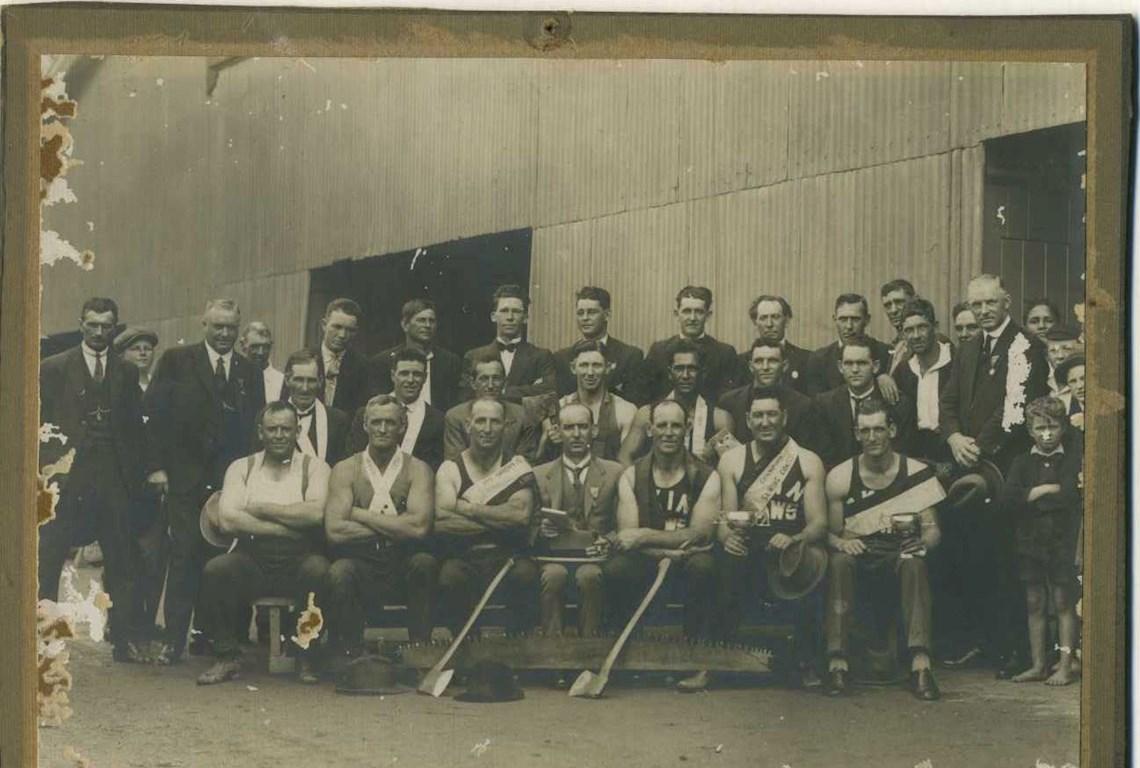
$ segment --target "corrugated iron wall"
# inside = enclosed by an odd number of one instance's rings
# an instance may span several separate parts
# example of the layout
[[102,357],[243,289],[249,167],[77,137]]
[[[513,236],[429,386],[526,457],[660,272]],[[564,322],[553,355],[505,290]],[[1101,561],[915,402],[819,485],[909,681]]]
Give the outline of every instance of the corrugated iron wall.
[[[126,319],[163,328],[163,341],[199,336],[197,316],[206,297],[228,292],[277,330],[279,360],[301,339],[311,267],[518,227],[534,227],[532,338],[555,347],[573,337],[571,293],[587,281],[608,286],[615,294],[614,334],[642,344],[672,331],[672,296],[685,282],[706,282],[717,294],[712,332],[738,346],[748,342],[747,302],[758,292],[782,291],[797,309],[794,337],[810,346],[830,337],[831,298],[842,290],[859,290],[873,299],[882,280],[906,274],[944,310],[980,262],[982,139],[1084,119],[1084,71],[1081,65],[881,62],[768,62],[262,59],[245,61],[222,72],[214,95],[207,96],[204,59],[106,57],[85,90],[72,128],[81,165],[67,176],[80,202],[45,209],[45,226],[96,254],[96,269],[85,274],[64,263],[45,270],[44,332],[74,326],[75,309],[85,296],[102,292],[119,298]],[[886,334],[885,320],[876,316],[874,331]]]

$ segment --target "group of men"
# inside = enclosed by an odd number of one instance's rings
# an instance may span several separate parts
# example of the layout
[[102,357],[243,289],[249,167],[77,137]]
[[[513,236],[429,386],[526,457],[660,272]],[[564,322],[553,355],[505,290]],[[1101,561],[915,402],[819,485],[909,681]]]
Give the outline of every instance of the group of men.
[[[743,354],[705,332],[714,301],[708,288],[687,285],[676,296],[677,334],[641,350],[610,336],[611,296],[604,288],[584,287],[575,294],[579,341],[552,353],[525,340],[530,299],[517,285],[500,286],[492,297],[495,340],[458,356],[437,344],[437,308],[427,299],[410,299],[401,310],[402,342],[370,359],[353,349],[362,310],[349,298],[330,302],[322,319],[320,348],[291,353],[281,372],[271,366],[272,332],[259,320],[243,327],[236,303],[215,298],[204,309],[202,343],[168,347],[149,373],[158,337],[146,329],[120,327],[113,300],[93,298],[81,310],[82,344],[41,363],[41,418],[67,437],[42,444],[42,463],[76,451],[54,518],[40,528],[40,597],[54,599],[69,549],[97,538],[103,549],[115,660],[169,664],[182,658],[191,629],[211,644],[217,660],[198,682],[222,682],[239,674],[241,620],[253,600],[265,594],[314,595],[325,616],[322,637],[299,656],[302,680],[319,681],[323,662],[360,655],[369,613],[387,602],[404,602],[410,640],[428,640],[436,623],[458,630],[495,574],[511,563],[498,592],[509,608],[510,631],[562,632],[569,582],[573,581],[579,634],[624,626],[664,557],[676,561],[684,579],[684,631],[690,639],[733,639],[748,603],[771,594],[787,560],[808,569],[814,556],[827,573],[792,598],[802,682],[839,694],[847,689],[848,638],[860,595],[881,615],[899,611],[911,663],[910,688],[922,700],[939,698],[930,656],[955,666],[990,661],[1016,668],[1026,639],[1017,622],[1012,518],[991,507],[997,489],[946,499],[1027,450],[1024,405],[1058,391],[1074,425],[1083,428],[1084,362],[1070,333],[1062,355],[1010,319],[1010,298],[998,277],[980,275],[952,315],[956,344],[939,332],[935,309],[904,279],[885,283],[880,299],[897,336],[888,344],[868,336],[869,302],[857,293],[834,300],[835,342],[811,353],[785,338],[793,311],[784,297],[762,294],[749,307],[757,338]],[[955,606],[939,626],[950,641],[934,645],[934,602]],[[682,690],[699,690],[709,682],[703,673],[681,682]],[[164,629],[154,629],[160,595]],[[937,572],[933,599],[927,560]]]

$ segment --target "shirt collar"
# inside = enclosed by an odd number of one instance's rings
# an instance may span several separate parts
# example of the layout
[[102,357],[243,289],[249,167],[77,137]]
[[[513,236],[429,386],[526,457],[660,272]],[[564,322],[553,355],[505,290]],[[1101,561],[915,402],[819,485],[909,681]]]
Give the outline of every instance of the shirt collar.
[[592,455],[589,454],[578,464],[571,463],[563,454],[562,459],[562,463],[565,468],[573,472],[578,472],[588,467],[592,459]]
[[985,335],[991,337],[995,343],[996,343],[1011,321],[1011,316],[1007,316],[1005,320],[998,328],[993,331],[988,331],[984,332]]
[[861,394],[854,394],[848,387],[848,396],[850,400],[858,400],[860,401],[866,399],[875,394],[876,388],[874,384]]
[[523,342],[522,337],[511,340],[507,340],[500,337],[496,336],[496,341],[497,343],[509,346],[513,348],[517,348]]
[[[928,369],[927,373],[935,371],[951,363],[951,345],[947,342],[939,342],[939,355],[935,363]],[[916,376],[921,376],[921,369],[918,357],[912,354],[908,361],[909,367]]]
[[107,349],[98,352],[89,347],[85,342],[81,342],[82,353],[88,358],[94,359],[98,356],[102,356],[105,360],[107,356]]
[[322,342],[322,356],[325,362],[331,359],[343,359],[345,351],[343,350],[339,353],[334,352],[330,349]]
[[1062,444],[1058,444],[1058,446],[1053,450],[1047,453],[1041,450],[1035,444],[1030,450],[1030,454],[1045,457],[1064,454],[1064,449]]
[[298,418],[305,418],[313,415],[319,404],[320,400],[315,400],[312,406],[306,411],[302,412],[290,398],[289,403],[297,410]]
[[228,352],[224,354],[219,353],[207,343],[205,345],[212,368],[216,366],[219,357],[228,368],[231,361],[233,353],[232,349]]

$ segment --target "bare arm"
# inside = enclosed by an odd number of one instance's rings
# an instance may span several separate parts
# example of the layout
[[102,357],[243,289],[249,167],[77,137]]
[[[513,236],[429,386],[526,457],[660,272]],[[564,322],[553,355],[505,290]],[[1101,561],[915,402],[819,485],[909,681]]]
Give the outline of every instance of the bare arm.
[[354,470],[350,459],[338,463],[332,471],[325,505],[324,518],[326,535],[330,543],[337,544],[366,540],[376,535],[374,530],[352,519],[353,493],[351,486]]
[[845,528],[843,510],[843,501],[850,487],[850,472],[833,470],[827,476],[825,482],[825,493],[827,506],[828,524],[828,532],[827,536],[829,548],[838,551],[844,551],[848,540],[844,536]]
[[264,520],[250,513],[246,508],[248,502],[244,476],[245,470],[245,459],[239,459],[231,464],[226,473],[219,505],[219,513],[218,518],[219,526],[223,532],[232,535],[249,535],[295,537],[299,535],[289,527],[276,522]]
[[[805,528],[791,538],[811,542],[820,542],[825,540],[832,524],[831,511],[825,486],[826,478],[822,463],[815,455],[801,455],[800,462],[805,478],[805,487],[803,500],[805,516]],[[842,503],[840,502],[839,513],[842,525]]]
[[642,452],[648,437],[649,407],[644,405],[636,413],[631,423],[626,436],[622,442],[617,459],[623,466],[630,466],[638,455]]
[[455,507],[457,514],[474,521],[488,528],[500,530],[524,527],[529,524],[534,505],[534,495],[530,487],[520,489],[511,495],[505,503],[496,505],[475,504],[463,498],[458,498]]
[[327,465],[318,459],[312,458],[309,461],[306,499],[300,502],[286,505],[277,503],[250,501],[246,508],[247,512],[265,521],[276,522],[294,529],[302,530],[323,524],[325,502],[327,495],[330,471]]
[[458,488],[460,484],[460,478],[457,466],[451,461],[445,461],[436,476],[435,489],[436,514],[435,521],[435,531],[442,533],[469,536],[487,532],[490,528],[457,513],[456,509]]
[[721,482],[718,474],[714,471],[710,475],[692,508],[689,527],[671,531],[665,531],[647,528],[636,528],[633,546],[627,548],[674,550],[687,543],[698,545],[706,543],[709,539],[720,513]]
[[395,515],[386,515],[374,510],[353,505],[350,514],[350,519],[365,526],[379,534],[398,540],[413,540],[422,539],[430,533],[434,519],[434,485],[431,470],[422,462],[412,458],[409,468],[411,480],[405,513]]

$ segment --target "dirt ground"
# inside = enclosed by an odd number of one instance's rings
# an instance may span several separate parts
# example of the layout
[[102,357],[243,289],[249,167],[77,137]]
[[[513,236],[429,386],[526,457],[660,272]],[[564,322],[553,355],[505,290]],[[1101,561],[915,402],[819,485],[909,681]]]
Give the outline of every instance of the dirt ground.
[[421,766],[661,766],[700,765],[786,768],[890,766],[932,768],[1039,768],[1039,762],[1058,768],[1078,760],[1079,689],[999,682],[984,672],[939,673],[943,701],[920,703],[901,688],[859,688],[850,697],[834,700],[819,694],[768,687],[722,689],[694,695],[677,694],[661,681],[612,686],[603,700],[570,699],[563,691],[528,682],[524,701],[495,704],[471,704],[410,693],[383,697],[346,697],[335,694],[331,684],[309,687],[265,672],[265,658],[250,651],[242,680],[208,688],[197,687],[193,680],[210,662],[201,656],[165,669],[111,663],[110,646],[83,638],[71,642],[73,716],[61,726],[40,729],[40,766],[75,768],[64,752],[70,746],[97,768],[152,768],[334,766],[414,768]]

